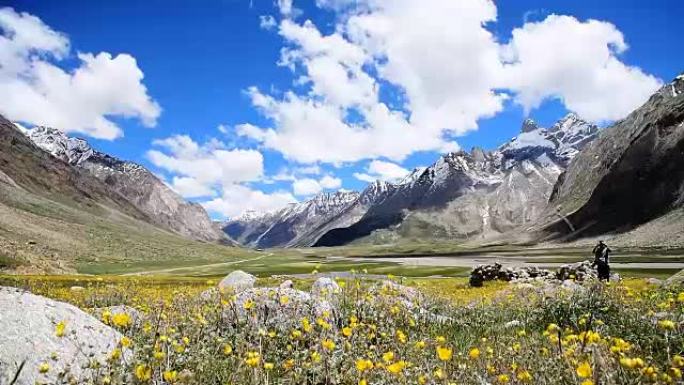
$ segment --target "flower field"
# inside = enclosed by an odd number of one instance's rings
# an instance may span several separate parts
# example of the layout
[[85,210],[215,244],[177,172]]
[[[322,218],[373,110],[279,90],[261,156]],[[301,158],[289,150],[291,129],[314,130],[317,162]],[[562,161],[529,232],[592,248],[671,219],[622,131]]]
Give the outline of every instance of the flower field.
[[[594,282],[552,287],[530,284],[487,283],[484,288],[469,288],[465,279],[430,279],[394,280],[422,292],[409,303],[395,290],[355,277],[337,281],[340,291],[333,294],[334,310],[297,317],[283,317],[278,323],[262,322],[258,301],[237,303],[230,293],[214,296],[201,295],[217,283],[199,279],[56,277],[0,277],[0,285],[28,288],[33,293],[71,303],[94,315],[124,335],[106,364],[93,365],[92,384],[379,384],[660,384],[681,383],[684,366],[683,310],[684,291],[647,284],[644,280],[630,279],[608,285]],[[124,313],[92,311],[92,309],[124,304],[140,311],[140,320]],[[57,322],[54,333],[68,343],[69,323]],[[269,290],[275,301],[285,307],[294,299]],[[47,357],[39,367],[24,369],[50,372],[53,357]],[[311,281],[296,281],[295,288],[307,289]],[[273,280],[259,280],[259,286],[273,286]],[[230,317],[241,312],[246,317]]]

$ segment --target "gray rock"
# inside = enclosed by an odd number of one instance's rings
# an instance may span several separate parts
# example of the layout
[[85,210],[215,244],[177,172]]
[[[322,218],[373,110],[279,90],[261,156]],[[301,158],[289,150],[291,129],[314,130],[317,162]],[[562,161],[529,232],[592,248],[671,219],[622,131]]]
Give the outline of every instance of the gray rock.
[[218,285],[219,289],[222,293],[228,293],[237,294],[245,290],[253,288],[256,281],[256,277],[250,274],[240,270],[237,270],[232,272],[221,280]]
[[280,290],[281,289],[290,289],[294,288],[294,284],[292,280],[287,280],[283,282],[279,285]]
[[665,285],[670,286],[680,286],[684,284],[684,270],[682,270],[665,280]]
[[[0,355],[0,383],[9,383],[8,376],[14,376],[20,363],[25,362],[23,369],[20,373],[16,385],[33,385],[37,383],[51,384],[62,383],[58,378],[59,373],[66,373],[64,379],[73,379],[75,384],[87,383],[92,374],[88,367],[94,360],[104,366],[109,355],[117,346],[122,337],[120,333],[72,305],[52,300],[13,288],[0,287]],[[60,321],[66,324],[64,336],[60,337],[56,336],[56,326]],[[49,363],[49,370],[45,373],[39,373],[39,366],[43,363]]]
[[340,287],[333,279],[326,277],[321,277],[316,280],[313,284],[311,290],[312,295],[328,299],[331,299],[337,296],[340,292]]
[[659,286],[663,285],[663,281],[659,279],[655,278],[649,278],[645,281],[649,284],[655,286]]

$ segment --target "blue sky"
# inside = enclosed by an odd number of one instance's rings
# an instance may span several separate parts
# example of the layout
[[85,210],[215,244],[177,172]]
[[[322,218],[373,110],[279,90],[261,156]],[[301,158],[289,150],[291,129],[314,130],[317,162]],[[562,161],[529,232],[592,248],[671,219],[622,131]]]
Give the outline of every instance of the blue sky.
[[[0,84],[27,90],[25,101],[37,93],[48,106],[57,106],[52,113],[16,102],[0,102],[0,112],[28,125],[50,123],[73,135],[84,136],[98,149],[143,164],[157,173],[189,199],[204,203],[216,218],[235,215],[245,209],[270,210],[292,199],[302,200],[319,190],[362,189],[370,178],[397,179],[405,169],[432,164],[440,153],[459,146],[465,150],[477,145],[491,150],[517,133],[522,120],[528,115],[547,127],[570,110],[602,124],[625,115],[659,85],[684,71],[679,28],[684,7],[680,1],[505,1],[493,5],[485,0],[457,1],[396,2],[327,0],[289,2],[265,0],[181,1],[26,1],[0,1],[0,6],[14,8],[0,23],[7,46],[0,45],[0,64],[9,57],[21,57],[23,68],[0,76]],[[112,58],[100,57],[104,68],[93,76],[98,87],[62,86],[52,94],[46,94],[39,85],[53,80],[25,80],[26,71],[36,71],[27,52],[72,77],[86,62],[76,54],[110,52]],[[91,128],[99,115],[108,118],[121,134]],[[351,77],[330,82],[340,64]],[[135,58],[135,66],[115,61],[120,53]],[[72,91],[78,101],[65,106],[50,99],[69,98]],[[284,47],[289,49],[291,68],[280,64]],[[48,48],[43,47],[40,32],[53,39],[62,36]],[[513,30],[527,28],[527,33],[514,39]],[[316,39],[336,35],[342,42]],[[257,98],[265,98],[269,107],[258,106]],[[370,127],[372,133],[356,135],[356,131]],[[24,27],[27,39],[15,39]],[[253,130],[238,129],[247,122]],[[379,118],[377,123],[368,122],[371,115]],[[136,66],[145,78],[136,78]],[[306,103],[314,104],[316,109],[306,110]],[[290,91],[296,103],[285,96]],[[35,22],[41,31],[30,29]],[[561,20],[552,15],[571,16]],[[216,167],[216,175],[206,169]],[[66,109],[71,115],[59,116]]]

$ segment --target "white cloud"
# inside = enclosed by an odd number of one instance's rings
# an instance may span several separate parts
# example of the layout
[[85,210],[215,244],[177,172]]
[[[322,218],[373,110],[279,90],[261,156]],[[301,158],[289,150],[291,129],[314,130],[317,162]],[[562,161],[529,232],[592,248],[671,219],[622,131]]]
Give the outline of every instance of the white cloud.
[[212,196],[216,194],[214,190],[207,185],[200,182],[196,179],[192,177],[179,177],[175,176],[177,177],[173,177],[171,184],[172,189],[182,196],[186,198],[194,198]]
[[306,178],[300,179],[294,181],[292,185],[294,194],[298,196],[307,196],[314,195],[322,191],[322,187],[318,181],[310,178]]
[[354,173],[354,175],[357,179],[368,182],[372,182],[379,180],[393,182],[400,180],[410,173],[410,171],[394,163],[378,160],[373,160],[366,169],[366,173]]
[[[558,98],[570,109],[591,120],[618,119],[642,103],[659,85],[659,80],[619,61],[618,55],[627,48],[621,33],[612,24],[596,21],[580,22],[570,17],[550,16],[540,22],[527,23],[514,31],[512,41],[500,43],[490,31],[498,16],[494,1],[412,0],[316,0],[317,6],[337,11],[338,17],[332,33],[324,35],[311,20],[299,23],[288,17],[280,22],[279,33],[285,40],[279,64],[293,71],[294,87],[279,97],[252,87],[248,91],[252,104],[271,120],[271,127],[249,126],[238,133],[262,142],[265,147],[281,152],[287,159],[306,164],[319,162],[337,165],[368,159],[386,158],[397,162],[418,151],[449,151],[459,148],[453,138],[478,128],[478,120],[491,117],[503,110],[505,101],[512,96],[527,109],[535,108],[545,99]],[[386,103],[380,96],[380,87],[391,87],[392,103]]]
[[167,151],[151,150],[147,152],[148,159],[156,166],[186,179],[180,179],[182,186],[178,186],[175,179],[172,184],[180,193],[186,192],[188,197],[195,196],[200,192],[210,191],[223,185],[229,185],[235,183],[255,181],[263,177],[263,156],[259,151],[238,149],[227,150],[221,141],[212,140],[201,146],[188,136],[182,134],[168,138],[154,141],[153,144]]
[[209,211],[229,218],[237,216],[247,211],[265,212],[277,210],[291,203],[297,202],[297,199],[289,193],[284,191],[276,191],[271,193],[267,193],[239,184],[229,184],[222,187],[222,196],[201,204]]
[[538,107],[546,98],[557,98],[563,101],[566,107],[586,119],[596,121],[620,119],[642,104],[662,84],[659,80],[636,67],[624,65],[617,57],[628,48],[622,34],[613,24],[594,20],[580,22],[575,17],[552,15],[539,22],[526,23],[523,27],[514,30],[512,40],[503,50],[504,56],[511,64],[506,67],[507,86],[517,91],[516,100],[528,110]]
[[145,126],[154,126],[161,111],[159,105],[150,98],[143,82],[143,74],[134,58],[127,54],[112,55],[106,52],[96,54],[78,53],[79,66],[71,71],[66,71],[52,63],[66,58],[70,51],[69,42],[65,36],[46,25],[38,18],[26,13],[17,13],[11,8],[1,8],[0,13],[0,87],[7,96],[0,101],[0,112],[13,120],[51,126],[67,132],[76,132],[103,139],[113,139],[123,135],[121,128],[109,118],[115,116],[140,119]]
[[317,194],[326,189],[339,189],[342,185],[342,180],[336,177],[327,175],[318,180],[311,178],[294,179],[292,184],[294,195],[304,197]]
[[341,187],[342,183],[341,179],[339,178],[327,175],[322,178],[321,178],[319,182],[322,188],[327,189],[337,189]]
[[274,17],[270,15],[263,15],[259,17],[260,21],[260,26],[261,28],[266,30],[270,30],[276,27],[277,23]]

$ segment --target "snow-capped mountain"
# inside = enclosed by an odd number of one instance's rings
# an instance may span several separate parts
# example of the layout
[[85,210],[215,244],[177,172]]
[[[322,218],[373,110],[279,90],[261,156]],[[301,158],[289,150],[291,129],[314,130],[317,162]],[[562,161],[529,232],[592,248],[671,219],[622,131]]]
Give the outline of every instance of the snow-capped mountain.
[[56,157],[79,169],[85,170],[107,184],[129,201],[142,212],[148,215],[151,221],[157,225],[190,238],[207,241],[220,241],[225,240],[224,234],[216,229],[204,209],[198,204],[187,202],[147,169],[133,162],[127,162],[95,150],[83,139],[69,137],[60,131],[52,128],[38,126],[32,129],[24,129],[24,133],[39,147]]
[[[259,213],[249,211],[236,218],[226,221],[223,225],[223,230],[227,235],[241,244],[260,248],[298,246],[310,246],[306,240],[320,226],[330,222],[339,214],[355,205],[363,194],[353,191],[340,191],[333,193],[321,193],[306,201],[289,205],[282,209],[273,212]],[[369,201],[373,198],[365,197]]]
[[255,247],[340,245],[372,234],[378,230],[388,232],[397,237],[467,237],[500,233],[534,220],[546,204],[556,181],[574,155],[596,136],[599,128],[570,113],[548,129],[540,127],[529,118],[523,122],[520,134],[492,152],[476,148],[469,152],[457,152],[444,155],[429,167],[415,169],[398,183],[375,181],[360,193],[321,194],[308,201],[291,205],[277,212],[261,213],[248,212],[224,224],[224,232],[240,243]]
[[588,143],[595,138],[600,129],[570,113],[549,129],[540,127],[530,119],[523,122],[520,134],[491,153],[475,147],[470,153],[462,151],[448,154],[441,157],[431,166],[421,171],[414,172],[401,183],[393,186],[394,191],[381,201],[369,207],[363,217],[350,226],[333,228],[314,243],[319,246],[341,245],[382,230],[390,237],[426,237],[467,238],[500,233],[535,220],[546,206],[556,181],[571,159]]

